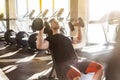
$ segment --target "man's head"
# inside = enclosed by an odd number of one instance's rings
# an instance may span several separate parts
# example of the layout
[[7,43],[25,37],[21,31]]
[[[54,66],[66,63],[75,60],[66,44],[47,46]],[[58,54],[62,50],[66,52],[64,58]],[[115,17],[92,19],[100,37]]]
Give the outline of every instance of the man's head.
[[54,30],[58,30],[60,27],[58,21],[54,18],[53,18],[49,21],[51,25],[51,29]]

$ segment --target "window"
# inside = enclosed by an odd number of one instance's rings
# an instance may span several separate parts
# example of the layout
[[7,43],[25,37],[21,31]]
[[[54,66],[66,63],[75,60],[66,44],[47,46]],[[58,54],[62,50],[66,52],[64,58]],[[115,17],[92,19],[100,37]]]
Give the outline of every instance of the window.
[[17,9],[18,17],[22,17],[28,12],[29,14],[32,10],[36,10],[35,11],[33,15],[34,16],[36,16],[39,12],[40,11],[39,0],[33,0],[35,1],[31,0],[17,0]]
[[[90,0],[89,3],[89,21],[93,21],[95,22],[89,23],[88,28],[88,42],[93,43],[100,43],[113,42],[115,37],[115,31],[116,25],[112,24],[109,24],[107,18],[107,16],[110,17],[108,16],[110,15],[105,15],[111,13],[113,11],[120,11],[120,9],[119,0]],[[102,23],[100,21],[100,23],[94,21],[97,21],[101,20],[101,19],[104,15],[104,20],[106,19],[107,21]]]
[[69,12],[69,0],[55,0],[54,3],[54,11],[57,11],[61,8],[65,9],[64,10],[62,15],[60,15],[64,18],[66,18]]
[[16,0],[16,5],[17,17],[23,20],[18,20],[17,24],[16,22],[17,26],[17,30],[15,31],[19,30],[18,31],[22,30],[23,31],[30,32],[31,30],[29,26],[31,26],[32,22],[32,18],[37,16],[39,14],[40,10],[40,4],[39,0]]
[[[0,0],[0,14],[3,13],[4,15],[4,19],[6,17],[6,13],[5,4],[5,0]],[[6,23],[5,25],[4,21],[0,21],[0,32],[2,32],[6,31]]]
[[42,12],[44,12],[47,8],[48,10],[48,14],[47,12],[46,17],[48,17],[52,16],[53,10],[53,0],[43,0],[42,3]]
[[18,17],[23,17],[26,13],[28,11],[27,4],[27,0],[17,0],[16,3],[17,1],[16,6],[17,4],[16,8],[17,6],[16,10],[17,8],[17,13]]
[[[65,20],[67,19],[65,19],[67,16],[69,12],[68,8],[69,10],[69,0],[16,0],[17,14],[19,18],[23,18],[28,11],[28,14],[33,11],[35,13],[31,16],[33,17],[37,17],[41,10],[42,10],[42,14],[47,8],[48,10],[48,12],[46,16],[44,16],[50,18],[53,14],[54,12],[59,10],[60,8],[64,8],[64,11],[61,17],[65,18],[64,19]],[[23,23],[18,23],[18,27],[19,25],[21,29],[22,28],[26,28],[27,27],[22,27],[20,26],[26,26],[24,25],[29,26],[25,24],[27,24],[27,23],[31,24],[32,23],[29,19],[29,22],[27,22],[23,25]],[[24,29],[24,30],[28,30],[29,28],[28,26],[28,29]]]
[[5,10],[5,0],[0,0],[0,4],[1,2],[0,7],[0,13],[1,13],[5,14],[6,10],[5,12],[6,8]]
[[35,11],[33,15],[33,16],[30,17],[35,17],[39,14],[40,10],[40,5],[38,4],[40,4],[39,0],[28,0],[28,11],[30,12],[34,10]]
[[69,12],[69,0],[42,0],[42,10],[48,9],[49,10],[48,15],[48,16],[52,16],[53,13],[59,10],[61,9],[59,8],[64,8],[63,14],[60,16],[66,18]]

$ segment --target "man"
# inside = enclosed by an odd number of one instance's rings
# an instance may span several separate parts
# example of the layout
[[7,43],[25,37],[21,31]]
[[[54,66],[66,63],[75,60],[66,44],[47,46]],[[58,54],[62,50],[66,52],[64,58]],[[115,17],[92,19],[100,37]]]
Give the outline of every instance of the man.
[[60,29],[59,29],[60,27],[57,20],[56,19],[52,19],[50,20],[51,28],[53,35],[49,36],[45,39],[43,39],[43,37],[44,27],[43,29],[39,31],[38,36],[36,42],[37,44],[36,45],[38,49],[45,49],[49,48],[50,49],[52,54],[53,62],[55,64],[55,68],[56,70],[57,76],[59,79],[60,80],[80,80],[81,74],[81,72],[86,74],[91,72],[95,72],[95,73],[92,80],[100,80],[102,76],[103,69],[102,65],[99,64],[95,62],[89,61],[81,61],[83,60],[78,61],[78,59],[75,53],[74,49],[72,45],[72,43],[80,43],[82,38],[81,33],[81,27],[79,23],[75,23],[75,24],[78,29],[78,33],[75,39],[74,37],[72,40],[65,36],[61,34],[60,33]]
[[120,80],[120,61],[119,63],[120,59],[120,25],[118,25],[116,30],[115,43],[113,46],[114,46],[114,48],[111,53],[107,59],[109,59],[107,61],[107,65],[105,69],[105,76],[106,80]]

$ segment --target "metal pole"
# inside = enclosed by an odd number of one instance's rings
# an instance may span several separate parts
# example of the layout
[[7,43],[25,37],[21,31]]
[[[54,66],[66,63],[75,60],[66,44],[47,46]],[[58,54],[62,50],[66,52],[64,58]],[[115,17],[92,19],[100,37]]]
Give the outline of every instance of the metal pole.
[[10,26],[9,21],[10,23],[9,18],[9,0],[6,0],[5,4],[6,2],[5,6],[6,4],[6,26],[8,27],[6,27],[8,31],[10,28]]

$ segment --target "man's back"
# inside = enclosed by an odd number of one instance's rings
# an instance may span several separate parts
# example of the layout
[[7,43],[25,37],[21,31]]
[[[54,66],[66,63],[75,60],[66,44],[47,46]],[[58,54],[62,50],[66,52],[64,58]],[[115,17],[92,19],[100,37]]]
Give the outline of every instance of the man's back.
[[66,76],[66,72],[68,71],[70,65],[74,63],[75,60],[76,62],[77,58],[77,57],[73,48],[71,41],[68,37],[63,36],[65,35],[58,34],[54,34],[56,35],[53,35],[47,38],[46,40],[50,41],[49,42],[49,49],[50,49],[52,54],[53,62],[54,63],[58,78],[61,80],[67,80]]
[[72,61],[77,59],[77,56],[76,55],[73,47],[71,41],[68,37],[64,37],[66,36],[60,34],[56,34],[56,35],[51,36],[46,39],[47,41],[48,39],[50,46],[49,44],[49,48],[52,52],[53,58],[54,56],[55,61],[57,64],[69,61],[73,60]]

